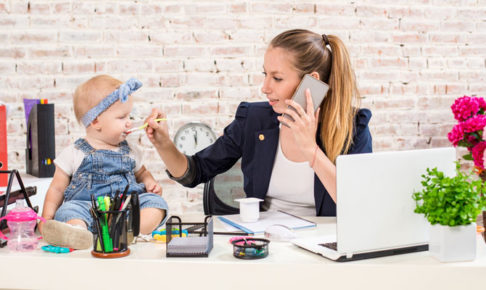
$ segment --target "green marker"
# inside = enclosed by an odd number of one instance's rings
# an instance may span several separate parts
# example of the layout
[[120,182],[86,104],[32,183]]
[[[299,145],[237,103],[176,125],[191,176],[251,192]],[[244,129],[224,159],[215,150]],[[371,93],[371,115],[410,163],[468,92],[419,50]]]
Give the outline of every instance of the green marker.
[[[113,252],[113,244],[112,240],[109,235],[109,233],[106,214],[103,214],[103,215],[101,219],[102,235],[105,252]],[[102,211],[106,211],[106,208],[103,196],[99,196],[98,199],[99,209]]]

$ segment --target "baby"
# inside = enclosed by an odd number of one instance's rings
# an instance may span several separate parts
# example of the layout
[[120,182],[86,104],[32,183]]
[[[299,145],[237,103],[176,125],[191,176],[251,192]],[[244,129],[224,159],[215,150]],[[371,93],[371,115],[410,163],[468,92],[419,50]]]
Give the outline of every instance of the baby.
[[126,140],[127,131],[132,126],[129,118],[133,105],[133,100],[130,95],[142,86],[141,82],[133,78],[124,83],[107,75],[101,75],[92,78],[79,86],[74,93],[73,103],[76,119],[86,127],[86,136],[64,149],[54,162],[56,166],[55,174],[46,195],[42,215],[47,221],[39,227],[44,239],[49,244],[76,249],[85,249],[93,246],[93,219],[90,213],[92,194],[95,198],[108,195],[114,197],[117,191],[121,193],[128,184],[128,193],[138,192],[140,203],[140,233],[148,234],[166,221],[168,205],[161,196],[162,189],[142,163],[142,151],[135,145]]

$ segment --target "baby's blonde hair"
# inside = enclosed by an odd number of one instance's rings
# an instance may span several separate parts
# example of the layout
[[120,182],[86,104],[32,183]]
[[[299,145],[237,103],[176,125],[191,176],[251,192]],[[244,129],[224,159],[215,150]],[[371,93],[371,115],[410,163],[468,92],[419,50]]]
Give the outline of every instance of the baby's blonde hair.
[[107,96],[118,88],[123,84],[120,80],[114,78],[108,75],[100,75],[94,77],[83,83],[77,87],[74,93],[73,100],[73,105],[76,118],[79,122],[84,115],[91,109],[99,103]]

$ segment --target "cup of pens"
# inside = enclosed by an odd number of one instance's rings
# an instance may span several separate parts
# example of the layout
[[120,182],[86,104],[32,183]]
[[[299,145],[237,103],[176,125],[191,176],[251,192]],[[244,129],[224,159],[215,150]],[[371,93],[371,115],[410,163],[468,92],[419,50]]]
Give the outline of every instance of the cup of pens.
[[117,195],[113,198],[106,196],[100,196],[96,199],[92,196],[92,207],[90,211],[94,220],[95,236],[93,249],[91,253],[94,257],[101,258],[117,258],[129,255],[130,251],[128,247],[127,232],[127,219],[130,209],[129,205],[131,194],[124,201],[125,193],[121,198]]

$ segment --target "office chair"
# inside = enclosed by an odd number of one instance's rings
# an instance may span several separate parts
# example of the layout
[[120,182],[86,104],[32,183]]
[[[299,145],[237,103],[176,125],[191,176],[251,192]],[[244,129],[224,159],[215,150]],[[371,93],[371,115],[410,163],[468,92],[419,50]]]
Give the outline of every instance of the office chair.
[[239,214],[239,203],[234,201],[234,199],[247,197],[246,196],[243,190],[243,175],[241,171],[241,158],[231,169],[226,172],[216,176],[204,185],[203,196],[203,206],[205,215],[216,215]]

